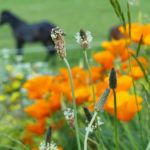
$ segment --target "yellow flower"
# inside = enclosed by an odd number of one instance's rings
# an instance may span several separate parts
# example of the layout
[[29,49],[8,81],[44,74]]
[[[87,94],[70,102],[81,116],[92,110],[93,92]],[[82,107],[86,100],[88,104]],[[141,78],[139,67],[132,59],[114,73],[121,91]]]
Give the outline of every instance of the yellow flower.
[[2,94],[0,96],[0,101],[5,101],[6,100],[6,96]]
[[18,92],[13,92],[10,98],[11,101],[13,102],[17,101],[20,97],[20,93]]
[[18,73],[17,75],[16,73],[16,79],[21,80],[23,80],[24,76],[22,73]]
[[21,82],[17,80],[16,80],[12,82],[12,88],[15,90],[20,88],[21,84]]

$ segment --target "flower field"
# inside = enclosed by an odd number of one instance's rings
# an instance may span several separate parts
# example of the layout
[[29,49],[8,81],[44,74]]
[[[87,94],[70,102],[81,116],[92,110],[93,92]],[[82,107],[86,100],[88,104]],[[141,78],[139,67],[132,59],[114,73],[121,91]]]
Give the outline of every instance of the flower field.
[[[57,54],[49,61],[26,61],[14,60],[9,49],[5,49],[1,50],[0,85],[0,150],[115,150],[150,150],[150,79],[149,72],[150,74],[149,63],[150,59],[149,55],[150,37],[150,24],[146,21],[143,23],[140,19],[132,21],[132,7],[140,7],[140,2],[137,0],[129,0],[125,2],[126,6],[124,8],[119,0],[109,0],[109,4],[114,17],[118,19],[117,34],[115,29],[112,28],[112,35],[110,31],[110,39],[104,40],[100,37],[101,41],[99,45],[93,46],[94,38],[92,32],[85,29],[78,29],[77,33],[74,33],[69,41],[74,43],[79,50],[69,50],[66,43],[67,33],[60,27],[53,28],[49,35],[53,40]],[[29,59],[34,59],[35,55],[31,54]],[[141,13],[139,10],[139,17]]]

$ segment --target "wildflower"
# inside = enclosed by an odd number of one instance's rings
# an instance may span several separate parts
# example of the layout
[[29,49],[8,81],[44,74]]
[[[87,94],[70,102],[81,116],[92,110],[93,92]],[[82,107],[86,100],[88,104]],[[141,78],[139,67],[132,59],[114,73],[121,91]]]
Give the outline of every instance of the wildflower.
[[104,50],[106,51],[99,52],[94,54],[93,57],[97,63],[101,64],[103,69],[109,69],[113,67],[114,62],[115,58],[111,53],[111,52]]
[[77,43],[79,43],[81,46],[81,48],[86,49],[90,47],[90,42],[92,41],[93,37],[91,36],[91,32],[87,31],[85,31],[82,29],[81,28],[79,33],[78,31],[75,36]]
[[52,77],[45,75],[41,76],[38,76],[30,79],[24,83],[23,88],[25,88],[28,92],[28,97],[31,99],[41,99],[45,97],[45,96],[49,94],[50,88],[52,84]]
[[58,148],[56,144],[56,142],[55,144],[52,140],[51,143],[45,144],[45,141],[44,141],[40,144],[39,149],[40,150],[58,150]]
[[74,128],[74,116],[75,118],[74,114],[74,110],[70,108],[68,108],[64,111],[64,115],[66,120],[70,126],[70,127]]
[[[128,23],[127,25],[126,23],[126,31],[124,31],[124,27],[122,25],[119,29],[120,31],[128,37],[129,37],[130,33],[129,35],[129,31],[132,31],[131,32],[131,40],[137,43],[139,43],[141,40],[142,37],[142,44],[146,44],[149,45],[150,30],[150,26],[149,24],[145,25],[144,25],[137,23],[132,23],[131,25],[131,29]],[[130,30],[128,29],[130,28]]]
[[130,74],[132,77],[133,75],[133,78],[137,80],[138,79],[142,78],[144,75],[140,67],[138,66],[132,66],[131,70],[132,68],[131,72],[132,71]]
[[110,73],[109,80],[109,86],[111,89],[115,89],[117,86],[117,81],[116,72],[114,68],[112,68]]
[[[135,97],[134,95],[130,95],[127,91],[118,91],[117,93],[116,91],[117,103],[117,117],[119,120],[126,121],[126,122],[131,120],[136,114],[136,113],[142,109],[141,102],[144,100],[139,96]],[[114,115],[114,98],[112,93],[108,99],[105,105],[104,109],[109,112],[113,117]],[[136,101],[136,97],[137,99],[137,104]]]
[[7,97],[3,94],[0,94],[0,101],[5,101]]
[[105,123],[103,122],[102,122],[100,117],[98,115],[97,118],[97,125],[100,126],[103,124]]
[[46,130],[45,125],[45,120],[43,119],[39,119],[39,121],[38,119],[36,123],[27,125],[26,129],[27,129],[28,132],[33,133],[37,135],[42,135],[45,131]]
[[51,32],[51,36],[55,44],[55,50],[56,48],[58,55],[59,53],[60,58],[64,59],[62,58],[66,57],[66,51],[64,37],[65,34],[63,30],[58,27],[55,28],[53,28]]
[[42,99],[37,101],[31,105],[27,106],[24,110],[27,114],[37,119],[44,118],[45,118],[45,117],[50,115],[50,109],[49,102],[46,100],[42,100]]
[[[131,29],[131,39],[135,42],[141,41],[140,40],[140,39],[142,35],[142,25],[138,23],[132,23],[131,26],[130,31]],[[126,24],[126,31],[125,31],[123,26],[120,26],[119,30],[128,37],[129,37],[129,24]]]
[[87,101],[90,96],[90,91],[87,87],[83,86],[79,87],[75,90],[76,103],[78,104],[78,105],[83,103]]
[[[102,47],[106,49],[105,50],[110,52],[116,59],[118,55],[120,59],[121,58],[122,63],[123,62],[127,60],[130,55],[128,55],[127,50],[127,46],[129,46],[130,42],[130,40],[126,39],[122,39],[118,40],[114,40],[107,42],[108,41],[102,42]],[[129,47],[128,50],[128,51],[132,51]]]
[[118,77],[117,80],[117,89],[115,90],[120,91],[125,91],[129,90],[132,86],[133,82],[132,84],[132,77],[128,75],[122,75]]
[[98,115],[90,128],[88,127],[85,128],[86,132],[88,129],[91,133],[92,132],[105,123],[103,122],[102,122],[100,117]]

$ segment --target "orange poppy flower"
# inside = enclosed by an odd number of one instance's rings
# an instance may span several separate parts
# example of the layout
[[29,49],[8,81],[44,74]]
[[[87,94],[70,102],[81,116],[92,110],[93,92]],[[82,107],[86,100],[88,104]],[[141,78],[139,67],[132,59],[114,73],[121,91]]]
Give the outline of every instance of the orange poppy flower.
[[[141,37],[143,34],[143,26],[141,24],[137,23],[132,23],[131,26],[131,40],[135,42],[139,42],[141,38]],[[126,31],[124,31],[124,27],[122,26],[118,29],[124,34],[129,37],[129,24],[126,24]]]
[[39,100],[34,103],[26,107],[24,110],[27,114],[34,118],[40,119],[41,118],[45,118],[45,117],[50,115],[50,112],[49,105],[48,101],[44,100]]
[[[143,57],[139,56],[141,57],[137,57],[137,58],[139,61],[143,66],[143,67],[147,68],[149,64],[147,60]],[[132,66],[138,66],[140,65],[136,62],[138,61],[133,60],[131,62]]]
[[106,51],[102,51],[94,54],[93,57],[96,62],[102,65],[103,69],[111,69],[113,67],[114,59],[115,59],[113,55],[108,51],[104,50]]
[[132,86],[132,78],[130,76],[126,75],[121,75],[123,76],[119,76],[117,80],[117,91],[128,91]]
[[43,98],[43,96],[47,95],[49,92],[49,87],[51,86],[52,82],[52,77],[48,76],[43,76],[45,75],[41,76],[40,76],[30,79],[26,82],[25,83],[23,86],[24,88],[28,90],[28,97],[31,99],[39,99]]
[[47,104],[51,113],[53,113],[59,110],[60,110],[61,106],[61,95],[58,93],[52,93],[50,97],[49,98],[48,100],[47,98],[47,103],[49,104]]
[[119,54],[120,55],[123,53],[127,46],[129,46],[130,42],[129,40],[125,39],[122,39],[118,40],[113,40],[108,42],[104,42],[102,43],[102,47],[111,52],[115,57]]
[[27,125],[26,129],[27,127],[27,131],[28,131],[37,135],[43,135],[44,134],[46,130],[45,125],[45,120],[41,119],[43,120],[37,120],[37,122],[36,123]]
[[143,25],[143,43],[147,45],[150,45],[150,24],[145,24],[147,25]]
[[[138,105],[137,107],[136,100],[136,99],[134,95],[129,95],[129,93],[125,91],[120,91],[116,93],[117,101],[117,117],[119,120],[126,121],[130,121],[136,114],[136,113],[142,109],[141,102],[143,101],[141,97],[137,96],[137,101]],[[108,99],[105,105],[105,110],[109,112],[113,117],[114,115],[114,99],[113,94],[111,94]]]
[[137,80],[138,79],[142,78],[144,75],[140,67],[138,66],[134,66],[133,65],[132,70],[130,74],[132,77],[133,75],[133,78]]
[[81,87],[77,89],[76,88],[75,93],[76,101],[78,105],[84,103],[82,102],[87,102],[89,99],[90,93],[90,89],[86,87]]
[[102,75],[102,68],[100,67],[91,67],[92,77],[93,82],[95,82],[99,80],[100,80],[100,78]]
[[[150,45],[150,24],[141,25],[141,24],[136,23],[132,23],[131,26],[131,37],[132,41],[136,42],[140,43],[139,42],[142,36],[142,43],[148,45]],[[124,31],[124,27],[122,26],[119,28],[121,32],[128,36],[129,38],[129,24],[127,24],[126,27],[126,31]]]

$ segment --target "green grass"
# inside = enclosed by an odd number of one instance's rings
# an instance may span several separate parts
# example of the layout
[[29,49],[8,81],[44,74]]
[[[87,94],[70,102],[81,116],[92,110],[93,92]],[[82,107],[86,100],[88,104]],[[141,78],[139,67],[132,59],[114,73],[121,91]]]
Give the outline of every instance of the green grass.
[[[104,0],[62,0],[43,0],[45,1],[37,0],[8,0],[6,1],[0,0],[1,5],[0,6],[0,11],[5,10],[5,9],[10,10],[22,19],[30,23],[39,22],[43,20],[47,20],[54,23],[60,27],[64,29],[67,34],[66,39],[66,44],[68,49],[80,49],[75,42],[74,36],[76,32],[78,32],[81,27],[87,30],[91,31],[94,38],[93,40],[92,49],[99,46],[101,41],[108,38],[108,31],[113,25],[118,24],[118,20],[113,12],[112,8],[108,1]],[[14,41],[9,25],[5,25],[0,27],[0,49],[6,48],[15,49],[15,39]],[[42,51],[39,56],[44,55],[44,49],[42,45],[38,43],[39,44],[31,44],[33,45],[25,44],[25,52],[33,50],[37,51],[41,50]],[[149,8],[146,4],[146,0],[142,0],[141,8],[144,17],[145,13],[149,14],[150,12]],[[137,20],[138,16],[138,10],[139,8],[135,6],[131,8],[132,14],[132,20]],[[30,54],[25,55],[30,58]],[[34,59],[38,58],[36,56],[34,54]],[[122,4],[123,6],[127,6],[123,3]],[[76,58],[76,53],[74,55]]]

